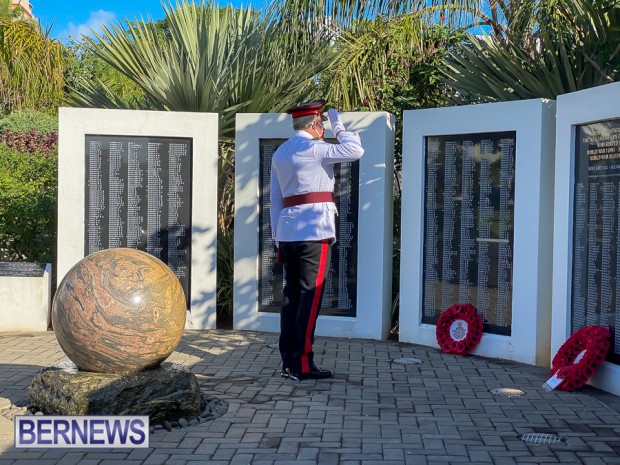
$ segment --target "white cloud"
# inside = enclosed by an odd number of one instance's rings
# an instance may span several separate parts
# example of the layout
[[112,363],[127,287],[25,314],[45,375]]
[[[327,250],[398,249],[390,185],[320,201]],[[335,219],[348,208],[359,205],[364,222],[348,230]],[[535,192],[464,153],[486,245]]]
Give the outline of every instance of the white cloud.
[[90,13],[88,21],[82,24],[75,24],[72,22],[67,23],[67,29],[57,35],[61,37],[70,37],[76,40],[80,40],[83,35],[90,35],[92,29],[97,33],[101,32],[102,26],[104,24],[108,25],[116,19],[115,13],[103,10],[98,10]]

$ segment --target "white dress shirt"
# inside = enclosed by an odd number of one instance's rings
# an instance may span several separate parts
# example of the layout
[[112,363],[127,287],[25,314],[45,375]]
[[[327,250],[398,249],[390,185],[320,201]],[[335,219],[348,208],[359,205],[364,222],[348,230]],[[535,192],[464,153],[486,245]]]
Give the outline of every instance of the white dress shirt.
[[338,134],[339,144],[331,144],[314,138],[306,131],[298,130],[293,137],[284,142],[276,151],[272,158],[270,185],[270,214],[273,236],[276,242],[285,242],[328,239],[335,238],[336,232],[335,223],[336,207],[333,202],[320,202],[283,208],[283,197],[314,192],[334,192],[334,164],[358,160],[364,153],[359,136],[355,133],[343,131]]

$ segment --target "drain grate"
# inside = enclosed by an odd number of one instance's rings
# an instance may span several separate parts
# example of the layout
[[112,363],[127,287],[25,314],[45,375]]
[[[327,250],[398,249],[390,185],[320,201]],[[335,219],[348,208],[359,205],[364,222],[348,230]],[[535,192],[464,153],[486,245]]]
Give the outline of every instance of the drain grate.
[[551,444],[566,443],[566,438],[561,437],[556,434],[550,433],[526,433],[519,436],[518,437],[521,441],[527,444],[536,445]]
[[397,359],[393,359],[392,362],[397,364],[404,365],[418,365],[423,363],[422,360],[415,358],[399,358]]
[[513,397],[518,397],[522,396],[526,394],[526,392],[516,388],[497,388],[493,389],[490,389],[489,392],[497,396],[504,396],[512,398]]

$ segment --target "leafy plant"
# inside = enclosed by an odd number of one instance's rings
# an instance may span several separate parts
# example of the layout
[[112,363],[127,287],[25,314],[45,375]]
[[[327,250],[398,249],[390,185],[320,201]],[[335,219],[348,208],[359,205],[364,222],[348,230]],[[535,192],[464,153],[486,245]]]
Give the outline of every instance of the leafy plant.
[[223,232],[219,232],[217,240],[217,297],[217,306],[218,322],[230,321],[233,314],[233,296],[234,274],[234,233],[232,229]]
[[504,8],[494,16],[504,18],[504,22],[497,22],[488,34],[480,36],[471,35],[451,54],[445,68],[444,80],[456,90],[455,101],[506,101],[533,98],[546,98],[555,99],[558,95],[615,81],[620,70],[620,38],[617,33],[620,23],[620,5],[611,0],[532,0],[511,4],[497,3]]
[[[3,142],[0,145],[0,261],[53,262],[55,242],[55,209],[57,194],[57,146],[53,145],[42,151],[24,152]],[[29,147],[36,146],[38,142],[24,144]]]
[[7,114],[17,110],[28,109],[44,111],[49,110],[55,111],[63,98],[64,74],[64,58],[62,44],[49,37],[49,31],[42,30],[38,23],[28,20],[0,17],[0,113]]
[[23,17],[23,10],[20,8],[13,7],[11,0],[0,0],[0,18],[5,19],[19,19]]
[[[145,108],[150,106],[144,92],[138,85],[90,50],[80,41],[70,41],[66,47],[67,63],[67,89],[79,88],[83,85],[96,90],[107,100],[123,102],[119,107],[138,108]],[[162,23],[157,21],[158,26]]]
[[44,134],[55,133],[58,131],[58,120],[57,116],[48,113],[36,111],[28,109],[14,112],[4,117],[0,117],[0,131],[7,129],[13,132],[27,133],[33,131]]
[[224,140],[219,142],[218,173],[218,231],[225,233],[233,229],[235,187],[235,158],[234,143],[231,141]]
[[0,142],[3,142],[7,147],[15,150],[20,153],[34,153],[39,152],[47,157],[53,154],[57,149],[58,137],[57,133],[43,133],[33,130],[26,132],[12,131],[6,128],[0,135]]

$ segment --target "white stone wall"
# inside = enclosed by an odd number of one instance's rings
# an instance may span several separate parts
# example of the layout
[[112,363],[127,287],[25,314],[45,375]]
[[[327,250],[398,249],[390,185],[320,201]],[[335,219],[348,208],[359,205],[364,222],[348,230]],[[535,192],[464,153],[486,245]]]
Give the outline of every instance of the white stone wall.
[[[359,132],[365,153],[360,162],[360,178],[359,182],[357,300],[356,317],[318,316],[316,335],[385,339],[390,329],[392,250],[392,208],[394,124],[393,116],[385,112],[365,113],[342,113],[342,120],[347,130]],[[236,127],[236,177],[234,323],[235,329],[247,329],[280,332],[279,314],[258,312],[259,218],[259,139],[278,138],[289,138],[294,134],[288,114],[237,114]],[[328,121],[326,137],[333,137]]]
[[51,264],[46,264],[42,276],[0,276],[0,301],[3,309],[0,313],[0,331],[47,331],[51,318]]
[[59,114],[58,268],[59,283],[72,266],[84,257],[85,209],[85,138],[86,134],[103,135],[167,137],[191,138],[193,155],[192,164],[192,233],[191,280],[190,285],[191,293],[186,325],[187,329],[205,329],[216,328],[216,280],[217,234],[216,230],[217,194],[218,115],[210,113],[169,112],[72,108],[60,108]]
[[[571,330],[571,306],[573,238],[573,194],[575,179],[575,154],[576,126],[611,119],[620,119],[620,82],[559,96],[557,100],[555,188],[554,213],[553,273],[553,300],[552,305],[553,313],[551,343],[552,356],[568,338]],[[620,396],[620,366],[606,362],[597,371],[589,383],[595,386]]]
[[424,237],[425,137],[507,131],[516,131],[515,158],[515,186],[512,319],[512,336],[505,336],[485,333],[473,354],[500,358],[548,367],[550,357],[552,216],[555,102],[545,100],[523,101],[408,111],[404,111],[403,148],[403,181],[400,293],[400,340],[436,347],[436,325],[422,324],[422,298]]

